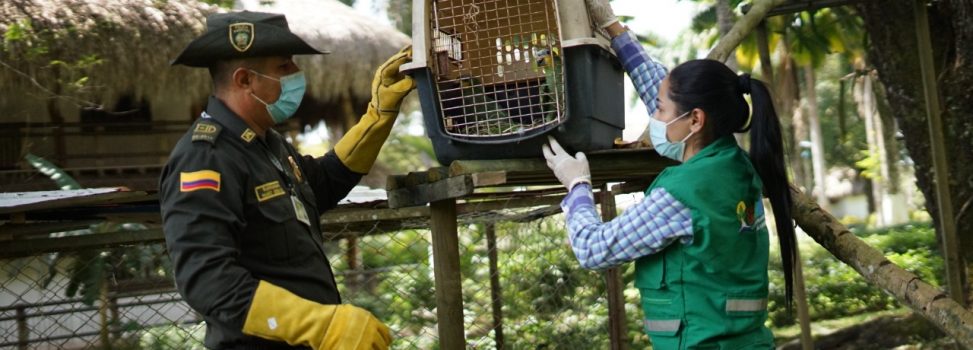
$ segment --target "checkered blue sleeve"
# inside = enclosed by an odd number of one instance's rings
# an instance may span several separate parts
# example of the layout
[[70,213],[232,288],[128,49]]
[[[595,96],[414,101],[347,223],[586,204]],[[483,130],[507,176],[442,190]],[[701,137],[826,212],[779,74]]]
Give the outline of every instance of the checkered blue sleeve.
[[603,222],[595,209],[591,187],[585,183],[573,188],[561,204],[563,210],[566,214],[569,238],[573,250],[582,267],[589,269],[605,269],[658,252],[677,240],[684,244],[691,244],[693,237],[691,211],[663,188],[654,189],[639,203],[631,207],[619,216],[608,222]]
[[663,65],[651,58],[641,45],[633,33],[626,31],[612,39],[612,47],[632,81],[637,92],[645,105],[650,116],[654,114],[656,109],[656,99],[661,82],[667,76],[667,70]]

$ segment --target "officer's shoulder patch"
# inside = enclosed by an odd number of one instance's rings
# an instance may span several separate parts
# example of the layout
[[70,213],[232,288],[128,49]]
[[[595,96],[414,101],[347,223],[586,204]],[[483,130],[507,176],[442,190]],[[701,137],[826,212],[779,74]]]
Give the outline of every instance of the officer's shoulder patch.
[[200,190],[211,190],[216,192],[220,192],[221,182],[221,175],[219,172],[211,170],[198,170],[200,171],[188,172],[180,172],[180,192],[190,192]]
[[212,121],[200,120],[194,127],[192,137],[192,141],[204,141],[215,144],[218,135],[222,129],[222,126]]

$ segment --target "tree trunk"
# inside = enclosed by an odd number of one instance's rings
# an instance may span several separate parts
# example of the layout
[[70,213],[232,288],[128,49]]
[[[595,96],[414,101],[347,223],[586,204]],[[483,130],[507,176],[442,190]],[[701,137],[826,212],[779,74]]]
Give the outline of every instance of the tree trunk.
[[829,207],[826,192],[826,184],[825,180],[826,166],[824,156],[824,149],[820,123],[816,90],[816,79],[813,65],[810,64],[803,67],[805,77],[806,91],[808,131],[810,135],[813,177],[814,181],[813,193],[817,199],[817,203],[823,208],[827,209]]
[[799,91],[796,68],[796,64],[787,49],[788,45],[786,35],[784,41],[779,47],[781,59],[776,76],[777,83],[776,87],[778,107],[778,114],[782,124],[782,129],[785,147],[789,144],[789,156],[790,168],[793,172],[793,180],[796,185],[807,188],[807,184],[804,180],[803,162],[801,156],[801,150],[799,142],[802,138],[798,136],[798,128],[794,122],[795,114],[799,113]]
[[[875,100],[872,75],[867,72],[857,77],[854,89],[854,97],[858,106],[859,113],[864,121],[869,158],[878,158],[879,167],[883,167],[883,160],[879,155],[883,152],[881,145],[881,120],[878,116]],[[876,214],[876,226],[886,226],[886,221],[882,209],[886,191],[882,171],[873,169],[874,173],[870,177],[871,186],[870,197],[872,203],[870,207]],[[866,67],[860,66],[857,71],[864,72]]]
[[[721,37],[726,36],[730,31],[733,25],[734,19],[733,13],[730,4],[730,0],[717,0],[716,7],[717,23],[719,32]],[[738,65],[735,54],[733,54],[733,50],[727,57],[724,63],[733,71],[738,71]]]
[[[942,116],[947,158],[950,175],[949,191],[952,195],[952,204],[956,211],[956,231],[960,233],[960,250],[967,265],[973,260],[973,205],[973,149],[973,67],[973,5],[970,0],[944,0],[932,2],[928,12],[937,81],[943,108]],[[930,150],[930,141],[922,89],[916,38],[911,28],[915,28],[913,3],[909,1],[862,2],[857,7],[864,19],[869,38],[869,61],[876,67],[885,89],[886,96],[905,138],[905,145],[914,162],[917,182],[926,199],[926,206],[936,222],[937,233],[941,234]]]

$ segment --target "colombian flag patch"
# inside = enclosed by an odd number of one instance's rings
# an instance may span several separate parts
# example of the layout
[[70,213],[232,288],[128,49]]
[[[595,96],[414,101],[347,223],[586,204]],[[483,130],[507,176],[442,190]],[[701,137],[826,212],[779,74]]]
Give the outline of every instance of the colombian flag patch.
[[221,174],[218,172],[210,170],[199,170],[201,171],[189,172],[180,172],[180,192],[189,192],[199,190],[212,190],[218,192],[220,191],[220,180]]

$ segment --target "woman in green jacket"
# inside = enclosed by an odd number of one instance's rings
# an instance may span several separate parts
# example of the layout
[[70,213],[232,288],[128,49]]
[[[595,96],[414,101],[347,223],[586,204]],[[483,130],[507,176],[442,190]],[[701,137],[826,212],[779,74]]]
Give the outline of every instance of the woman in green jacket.
[[[774,210],[786,280],[786,301],[790,304],[795,245],[789,184],[785,170],[780,125],[765,83],[745,75],[738,76],[719,61],[695,60],[681,64],[665,76],[664,69],[646,56],[632,36],[618,26],[605,26],[614,38],[612,45],[650,110],[649,135],[657,153],[682,163],[663,170],[646,191],[645,198],[612,221],[602,222],[594,207],[588,164],[583,152],[571,157],[552,139],[543,150],[549,166],[570,192],[562,203],[573,249],[583,268],[602,269],[636,261],[636,287],[640,289],[645,329],[655,349],[773,349],[773,336],[766,326],[768,285],[768,235],[761,198],[768,197]],[[738,146],[733,133],[750,132],[750,155]],[[748,103],[744,95],[750,95],[753,109]]]

